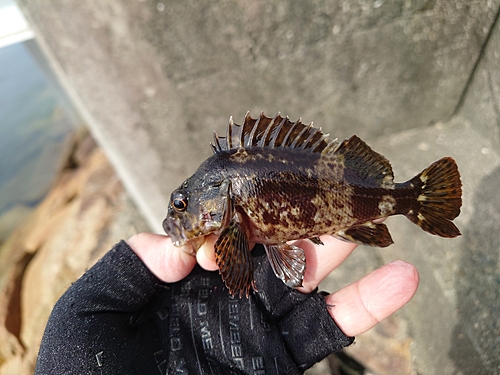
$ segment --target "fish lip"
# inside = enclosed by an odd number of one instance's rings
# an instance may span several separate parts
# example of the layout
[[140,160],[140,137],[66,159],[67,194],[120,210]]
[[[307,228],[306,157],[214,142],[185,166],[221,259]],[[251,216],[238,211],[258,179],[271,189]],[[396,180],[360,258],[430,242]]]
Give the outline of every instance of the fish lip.
[[181,225],[179,220],[171,217],[166,217],[163,222],[163,228],[166,233],[171,239],[173,244],[177,247],[184,246],[187,242],[187,238],[184,229]]

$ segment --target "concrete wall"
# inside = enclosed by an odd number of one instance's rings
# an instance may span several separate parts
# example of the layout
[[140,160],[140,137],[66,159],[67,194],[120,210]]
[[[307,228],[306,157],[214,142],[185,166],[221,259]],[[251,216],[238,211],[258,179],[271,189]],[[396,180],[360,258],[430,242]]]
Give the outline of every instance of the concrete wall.
[[[192,171],[210,152],[207,144],[213,130],[223,131],[228,117],[232,115],[239,121],[249,109],[256,115],[264,109],[269,116],[280,110],[291,117],[314,122],[335,136],[343,138],[355,133],[366,139],[446,120],[456,112],[490,33],[498,8],[498,1],[343,1],[331,2],[227,1],[223,2],[129,1],[79,2],[57,0],[22,0],[35,27],[39,32],[90,116],[89,122],[117,165],[121,159],[140,160],[147,168],[125,165],[118,168],[131,190],[149,189],[148,196],[159,204],[140,203],[154,222],[163,214],[159,209],[172,188]],[[182,160],[186,150],[190,151],[189,161]],[[146,188],[143,181],[153,181]]]
[[[369,260],[366,270],[397,257],[416,262],[422,275],[422,285],[414,301],[397,318],[398,329],[392,333],[399,346],[391,352],[390,344],[364,353],[368,363],[380,373],[392,373],[376,359],[388,351],[407,363],[406,370],[422,374],[499,373],[498,288],[498,201],[500,129],[500,49],[499,0],[477,1],[422,0],[328,1],[183,1],[115,0],[78,2],[67,0],[21,0],[23,6],[56,70],[78,105],[95,138],[101,144],[154,231],[159,231],[169,193],[211,153],[208,145],[213,130],[223,133],[230,114],[239,122],[247,111],[272,115],[279,110],[294,119],[300,117],[341,138],[357,133],[392,161],[398,182],[415,174],[437,158],[447,154],[457,158],[464,182],[464,206],[458,222],[465,236],[453,241],[432,238],[402,219],[388,222],[397,244],[385,251],[359,249]],[[353,272],[341,273],[343,283],[356,274],[356,263],[351,264]],[[380,346],[384,339],[374,331],[375,342]]]

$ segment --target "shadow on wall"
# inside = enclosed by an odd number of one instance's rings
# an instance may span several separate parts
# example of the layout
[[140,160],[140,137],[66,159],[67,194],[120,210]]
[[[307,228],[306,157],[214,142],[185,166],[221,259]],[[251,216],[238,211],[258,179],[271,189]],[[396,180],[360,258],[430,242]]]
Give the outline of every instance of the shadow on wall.
[[464,232],[465,245],[462,251],[463,255],[459,266],[456,285],[459,323],[454,329],[450,356],[462,374],[500,374],[500,270],[499,265],[500,259],[500,193],[499,189],[500,181],[500,168],[498,168],[483,179],[474,200],[475,211],[469,226]]

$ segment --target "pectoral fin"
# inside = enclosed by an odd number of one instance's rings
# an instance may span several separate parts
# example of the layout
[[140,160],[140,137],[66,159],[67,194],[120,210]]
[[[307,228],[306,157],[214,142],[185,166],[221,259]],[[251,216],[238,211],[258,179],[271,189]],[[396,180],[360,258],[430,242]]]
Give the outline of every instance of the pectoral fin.
[[277,277],[281,279],[285,284],[291,287],[301,287],[305,271],[306,261],[304,252],[301,248],[285,243],[281,244],[273,245],[264,245],[268,257],[271,265]]
[[366,222],[364,224],[353,226],[344,230],[339,231],[334,234],[335,237],[351,242],[359,244],[380,247],[386,247],[392,244],[393,241],[386,225],[381,223]]
[[251,288],[255,287],[253,278],[254,268],[253,259],[249,248],[248,239],[245,233],[238,222],[232,221],[229,226],[224,229],[220,235],[214,246],[216,259],[220,274],[231,295],[239,294],[240,298],[244,294],[248,297]]
[[324,244],[319,237],[312,237],[308,239],[310,240],[310,241],[317,245],[324,245]]

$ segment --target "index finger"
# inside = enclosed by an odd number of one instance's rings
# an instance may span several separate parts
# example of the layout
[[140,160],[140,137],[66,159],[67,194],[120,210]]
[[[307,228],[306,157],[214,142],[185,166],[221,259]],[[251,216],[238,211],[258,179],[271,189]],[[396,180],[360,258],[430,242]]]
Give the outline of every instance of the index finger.
[[361,279],[326,297],[326,301],[330,314],[344,333],[349,336],[355,336],[365,332],[406,304],[412,298],[416,291],[419,283],[418,271],[414,265],[401,261],[395,261],[379,268]]
[[306,258],[306,268],[302,287],[297,289],[304,293],[310,293],[318,286],[323,279],[346,259],[357,246],[356,244],[340,240],[335,238],[330,235],[323,235],[320,238],[324,245],[316,245],[308,240],[297,240],[294,244],[304,250]]

